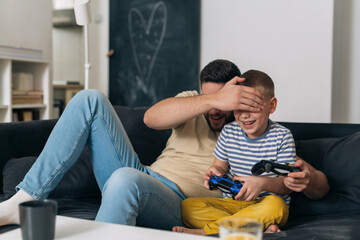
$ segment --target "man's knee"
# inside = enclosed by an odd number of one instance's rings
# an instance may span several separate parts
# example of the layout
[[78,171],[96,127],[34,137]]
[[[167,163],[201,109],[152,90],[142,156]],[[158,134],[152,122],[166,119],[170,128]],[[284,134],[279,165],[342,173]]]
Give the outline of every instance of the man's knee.
[[144,180],[143,178],[145,173],[142,172],[136,169],[127,167],[123,167],[116,170],[110,177],[106,182],[102,191],[104,193],[103,194],[107,192],[120,192],[124,194],[128,191],[136,191],[141,187],[141,183],[145,181]]
[[94,89],[86,89],[77,93],[74,98],[85,99],[94,99],[99,100],[106,99],[106,97],[101,91]]

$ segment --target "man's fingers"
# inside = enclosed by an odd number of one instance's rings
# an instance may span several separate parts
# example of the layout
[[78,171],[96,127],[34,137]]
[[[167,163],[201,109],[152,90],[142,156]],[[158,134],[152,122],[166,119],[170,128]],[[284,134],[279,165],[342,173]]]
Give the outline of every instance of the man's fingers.
[[297,167],[299,167],[303,170],[305,166],[305,165],[303,161],[304,160],[302,160],[299,158],[297,158],[297,160],[294,165]]
[[294,184],[287,182],[286,184],[284,181],[285,186],[294,191],[299,192],[303,191],[307,186],[308,185],[302,184]]
[[305,171],[300,171],[302,172],[292,172],[288,173],[287,177],[288,176],[290,178],[294,178],[301,179],[309,177],[309,173]]

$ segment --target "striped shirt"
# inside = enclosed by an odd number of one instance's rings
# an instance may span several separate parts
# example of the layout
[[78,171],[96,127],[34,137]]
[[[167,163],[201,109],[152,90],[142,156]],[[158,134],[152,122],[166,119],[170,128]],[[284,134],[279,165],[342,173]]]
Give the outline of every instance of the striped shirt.
[[[251,169],[254,164],[262,160],[271,160],[281,164],[286,163],[294,163],[296,159],[296,156],[294,140],[290,130],[273,121],[269,120],[268,128],[262,136],[252,139],[247,137],[245,133],[236,121],[230,123],[224,126],[218,139],[214,152],[215,157],[222,161],[229,161],[229,174],[231,177],[236,176],[252,176]],[[290,202],[290,195],[278,195],[282,197],[288,206]],[[260,176],[277,177],[276,173],[265,173]],[[272,194],[264,191],[258,196],[261,197]],[[224,197],[232,197],[228,194],[224,194]]]

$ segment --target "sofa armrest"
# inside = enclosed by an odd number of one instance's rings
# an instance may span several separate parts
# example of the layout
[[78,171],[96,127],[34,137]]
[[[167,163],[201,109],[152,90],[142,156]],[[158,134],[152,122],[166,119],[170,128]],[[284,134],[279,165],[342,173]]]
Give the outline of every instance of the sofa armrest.
[[[3,180],[2,171],[4,166],[8,160],[15,157],[17,158],[29,156],[38,156],[42,150],[45,144],[50,133],[56,122],[56,120],[40,120],[36,121],[25,122],[5,123],[1,123],[0,126],[0,186],[3,186]],[[0,192],[2,194],[2,189],[1,187]]]

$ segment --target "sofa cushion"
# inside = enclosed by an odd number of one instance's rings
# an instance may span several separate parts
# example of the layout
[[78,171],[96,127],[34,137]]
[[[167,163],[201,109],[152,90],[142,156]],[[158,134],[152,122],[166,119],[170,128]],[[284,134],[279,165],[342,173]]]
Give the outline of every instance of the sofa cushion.
[[296,142],[297,152],[298,156],[302,158],[318,169],[324,172],[327,176],[330,187],[330,191],[323,199],[315,201],[310,200],[301,193],[294,193],[292,198],[291,207],[291,213],[296,215],[335,214],[353,213],[360,212],[360,131],[349,136],[341,138],[330,138],[306,140]]
[[[92,169],[90,158],[88,151],[83,151],[78,161],[70,169],[49,196],[49,198],[79,198],[96,197],[101,196],[100,191],[96,182]],[[22,180],[37,158],[34,156],[28,156],[30,157],[13,158],[8,161],[4,167],[3,172],[3,183],[4,181],[3,190],[5,199],[9,198],[16,193],[15,188]]]
[[157,158],[165,147],[167,140],[171,134],[171,130],[157,130],[149,128],[145,125],[143,120],[144,114],[148,108],[146,107],[138,107],[132,108],[121,106],[115,106],[114,108],[120,119],[125,129],[134,149],[138,156],[142,164],[147,166],[152,164]]

